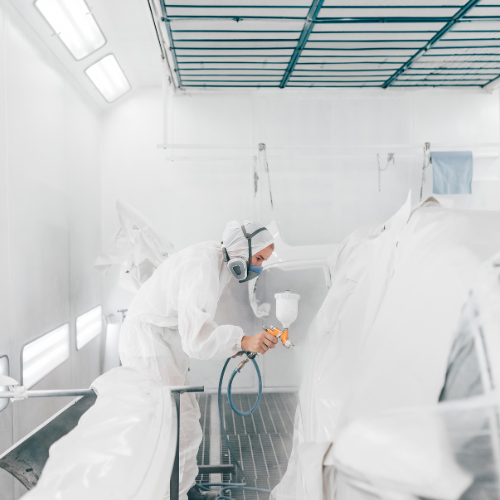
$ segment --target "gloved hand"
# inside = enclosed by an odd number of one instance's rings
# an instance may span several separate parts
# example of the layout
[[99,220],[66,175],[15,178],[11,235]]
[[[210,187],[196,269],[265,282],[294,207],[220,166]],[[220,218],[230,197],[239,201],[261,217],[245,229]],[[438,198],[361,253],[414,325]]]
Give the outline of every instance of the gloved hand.
[[264,354],[270,349],[276,348],[275,347],[279,340],[274,336],[270,334],[265,331],[262,331],[257,334],[253,336],[244,336],[241,341],[241,345],[242,349],[249,352],[253,352],[261,354]]

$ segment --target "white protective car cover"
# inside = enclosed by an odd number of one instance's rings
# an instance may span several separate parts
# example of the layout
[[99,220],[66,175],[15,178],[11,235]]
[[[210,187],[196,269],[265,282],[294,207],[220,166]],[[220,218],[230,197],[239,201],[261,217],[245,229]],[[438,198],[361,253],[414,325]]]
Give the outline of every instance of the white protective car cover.
[[29,500],[162,500],[169,491],[170,475],[175,457],[176,441],[176,412],[169,389],[155,380],[128,368],[121,367],[111,370],[94,381],[92,387],[98,395],[96,402],[81,418],[78,425],[69,433],[51,446],[50,454],[37,486],[22,498]]
[[[356,419],[387,410],[437,403],[443,385],[449,352],[462,307],[479,266],[500,249],[500,212],[463,211],[444,209],[432,197],[412,212],[409,200],[391,220],[383,226],[362,232],[356,231],[343,242],[331,260],[332,287],[308,333],[310,350],[295,423],[294,446],[286,475],[270,497],[277,500],[309,500],[307,478],[314,476],[306,466],[313,461],[301,460],[301,446],[308,450],[308,443],[335,442],[339,429]],[[318,448],[318,453],[325,453],[325,446]],[[337,496],[343,500],[357,496]]]
[[[355,491],[386,499],[403,500],[420,497],[439,500],[458,500],[472,484],[475,478],[488,475],[491,489],[498,489],[498,465],[491,458],[492,442],[498,443],[498,429],[493,433],[489,434],[488,422],[491,416],[497,419],[499,413],[498,398],[490,395],[416,408],[392,411],[356,420],[340,432],[337,441],[323,463],[327,467],[335,467],[337,474],[337,483],[343,483],[342,492]],[[345,498],[334,485],[325,485],[326,498]],[[466,498],[490,500],[499,496],[489,496],[483,494]]]
[[[398,494],[445,500],[497,499],[500,485],[500,429],[498,425],[500,410],[499,394],[496,390],[500,380],[500,252],[482,265],[462,312],[448,363],[446,381],[440,397],[441,403],[412,409],[395,410],[355,420],[341,431],[321,465],[335,469],[344,482],[358,490],[377,493],[381,498],[396,498]],[[334,474],[329,474],[329,481],[324,482],[326,498],[333,498],[335,487]]]

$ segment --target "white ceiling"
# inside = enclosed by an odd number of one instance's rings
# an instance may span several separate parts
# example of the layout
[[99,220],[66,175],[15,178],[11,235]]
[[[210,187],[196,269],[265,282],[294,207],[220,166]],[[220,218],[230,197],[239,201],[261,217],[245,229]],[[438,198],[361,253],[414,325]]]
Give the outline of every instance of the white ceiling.
[[[80,61],[76,61],[54,33],[52,29],[34,6],[34,0],[10,0],[10,2],[47,47],[55,56],[77,83],[102,109],[107,109],[114,104],[108,104],[89,79],[84,72],[86,68],[110,53],[114,54],[132,86],[132,91],[144,86],[158,86],[162,84],[162,69],[161,54],[147,0],[86,0],[96,20],[107,39],[107,43],[99,50]],[[115,103],[120,104],[120,98]]]

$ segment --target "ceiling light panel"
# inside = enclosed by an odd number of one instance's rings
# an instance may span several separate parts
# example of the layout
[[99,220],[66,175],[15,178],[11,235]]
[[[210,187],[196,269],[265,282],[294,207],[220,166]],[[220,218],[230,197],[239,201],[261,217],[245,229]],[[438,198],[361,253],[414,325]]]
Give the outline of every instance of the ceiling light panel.
[[35,5],[76,60],[81,60],[105,45],[106,40],[88,6],[84,0],[36,0]]
[[22,376],[23,384],[28,389],[32,387],[69,358],[70,354],[70,333],[69,324],[66,324],[25,345],[22,351]]
[[88,312],[77,317],[76,322],[76,341],[77,349],[79,350],[100,334],[102,333],[103,326],[102,319],[102,306],[98,306]]
[[126,93],[132,88],[116,59],[114,55],[110,54],[91,66],[85,71],[88,76],[107,101],[111,103]]

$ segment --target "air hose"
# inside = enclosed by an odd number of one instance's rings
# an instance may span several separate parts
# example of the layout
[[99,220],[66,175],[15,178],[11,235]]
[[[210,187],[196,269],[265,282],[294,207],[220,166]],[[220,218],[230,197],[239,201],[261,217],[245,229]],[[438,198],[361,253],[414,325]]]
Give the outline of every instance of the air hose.
[[[255,359],[256,354],[244,351],[247,356],[245,360],[241,362],[233,372],[228,383],[227,392],[228,401],[231,408],[235,413],[243,417],[248,416],[255,412],[260,403],[262,392],[262,379],[260,371]],[[218,389],[218,399],[220,426],[223,437],[233,462],[237,468],[236,475],[237,483],[202,483],[198,485],[206,490],[213,486],[221,487],[217,498],[220,500],[232,500],[232,498],[223,494],[228,490],[247,490],[271,493],[271,490],[247,486],[245,474],[233,450],[228,438],[224,423],[223,407],[222,400],[222,386],[225,373],[228,365],[232,358],[228,358],[225,363],[221,373]],[[250,359],[253,363],[258,377],[259,385],[257,398],[255,403],[251,409],[247,411],[242,411],[236,408],[232,399],[232,384],[236,376],[242,368]]]
[[[261,374],[258,365],[255,360],[255,353],[244,352],[247,354],[247,358],[234,370],[230,378],[227,389],[227,395],[229,404],[232,410],[237,414],[241,416],[249,416],[254,413],[259,406],[262,394],[262,383]],[[241,369],[248,360],[251,360],[253,363],[258,377],[259,385],[258,393],[256,401],[253,407],[248,411],[241,411],[236,408],[233,403],[231,389],[232,391],[232,384],[235,377],[239,372],[240,374]],[[219,386],[219,402],[221,391],[222,383],[226,368],[231,358],[228,358],[222,370],[221,375]]]

